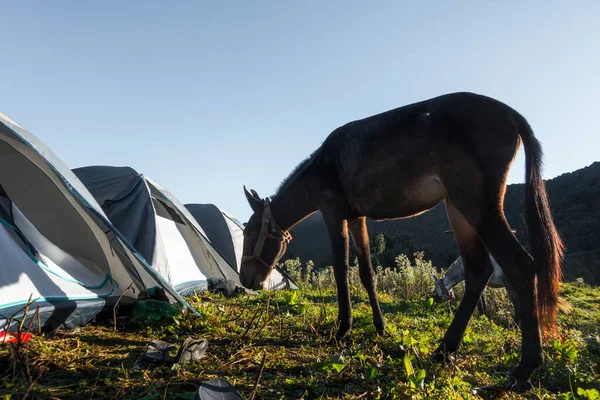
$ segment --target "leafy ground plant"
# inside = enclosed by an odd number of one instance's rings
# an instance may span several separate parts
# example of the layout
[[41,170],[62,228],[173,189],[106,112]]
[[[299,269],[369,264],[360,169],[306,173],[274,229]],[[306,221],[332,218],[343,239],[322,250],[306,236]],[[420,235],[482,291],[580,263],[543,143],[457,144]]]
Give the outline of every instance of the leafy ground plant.
[[[33,336],[20,350],[27,356],[30,380],[24,380],[14,353],[9,347],[0,345],[0,399],[192,399],[195,389],[202,383],[219,376],[228,379],[247,399],[255,391],[255,399],[479,399],[472,391],[473,387],[502,383],[506,373],[518,363],[521,333],[510,321],[510,302],[496,293],[490,293],[494,311],[490,318],[475,315],[468,328],[461,348],[444,366],[432,362],[429,357],[450,322],[460,296],[451,305],[435,303],[425,294],[424,283],[414,277],[425,276],[431,266],[416,257],[416,266],[401,258],[397,271],[378,272],[399,283],[395,290],[390,284],[380,291],[381,304],[388,324],[386,335],[376,336],[368,299],[357,278],[351,273],[354,326],[345,344],[334,341],[337,313],[336,294],[330,271],[314,271],[303,266],[298,276],[301,287],[299,291],[279,291],[252,296],[242,295],[228,299],[219,294],[203,294],[187,299],[202,313],[202,318],[185,313],[165,320],[141,323],[124,318],[119,320],[116,333],[112,324],[99,322],[77,329]],[[600,350],[599,313],[600,289],[574,283],[564,285],[562,295],[575,305],[581,318],[561,314],[561,337],[545,344],[546,364],[536,372],[532,380],[535,388],[524,394],[505,393],[496,398],[513,399],[598,399]],[[148,340],[161,339],[179,345],[189,336],[205,338],[210,342],[206,354],[199,362],[172,367],[148,363],[142,356]]]

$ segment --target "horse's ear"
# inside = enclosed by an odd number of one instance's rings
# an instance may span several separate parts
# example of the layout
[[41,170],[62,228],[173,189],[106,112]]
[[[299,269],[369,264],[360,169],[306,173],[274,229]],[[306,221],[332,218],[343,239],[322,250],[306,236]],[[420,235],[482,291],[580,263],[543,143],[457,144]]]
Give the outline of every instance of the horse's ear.
[[261,198],[258,194],[254,189],[251,189],[251,192],[254,197],[259,200],[261,200]]
[[259,211],[262,207],[262,202],[259,197],[254,195],[257,193],[253,190],[252,189],[253,194],[249,193],[245,185],[244,186],[244,192],[248,202],[253,211],[255,212]]

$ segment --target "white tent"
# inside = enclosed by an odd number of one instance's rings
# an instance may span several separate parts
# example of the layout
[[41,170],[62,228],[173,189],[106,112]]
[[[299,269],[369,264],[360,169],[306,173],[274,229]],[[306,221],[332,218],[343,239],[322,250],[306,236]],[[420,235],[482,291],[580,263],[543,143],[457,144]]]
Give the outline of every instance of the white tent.
[[93,195],[113,224],[174,289],[184,296],[206,290],[209,278],[228,279],[240,286],[238,274],[212,246],[205,233],[188,211],[171,193],[151,179],[129,167],[91,166],[72,170]]
[[[5,328],[11,316],[24,307],[31,295],[35,302],[30,310],[40,307],[40,321],[44,331],[62,327],[69,328],[87,323],[101,311],[114,305],[118,301],[122,309],[135,303],[138,299],[150,297],[156,288],[164,289],[171,301],[177,301],[191,309],[184,299],[157,274],[111,224],[99,205],[78,179],[54,153],[33,135],[11,119],[0,112],[0,329]],[[37,317],[32,325],[37,326]]]
[[[204,231],[211,243],[227,262],[235,268],[239,273],[243,250],[243,231],[244,227],[241,222],[231,215],[212,204],[186,204],[185,206]],[[277,266],[269,276],[266,286],[271,289],[298,289],[297,285]]]

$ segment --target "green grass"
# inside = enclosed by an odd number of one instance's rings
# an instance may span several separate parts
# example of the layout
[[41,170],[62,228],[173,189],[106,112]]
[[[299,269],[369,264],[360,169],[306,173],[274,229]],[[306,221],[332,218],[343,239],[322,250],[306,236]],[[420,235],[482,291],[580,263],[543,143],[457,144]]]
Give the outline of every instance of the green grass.
[[[380,293],[380,299],[387,323],[387,335],[376,336],[367,295],[355,282],[352,286],[354,325],[346,344],[332,342],[337,314],[336,296],[333,287],[313,284],[298,291],[279,292],[225,299],[221,294],[209,294],[190,298],[190,303],[202,313],[202,319],[188,313],[158,322],[140,324],[120,317],[117,333],[111,325],[95,323],[78,329],[34,336],[21,352],[21,362],[17,361],[10,345],[0,345],[0,399],[42,398],[51,399],[191,399],[198,385],[213,378],[225,377],[247,398],[251,394],[265,353],[265,363],[256,394],[257,399],[312,398],[335,399],[420,398],[465,399],[480,398],[471,394],[472,387],[502,383],[506,373],[518,363],[521,333],[509,323],[510,309],[502,291],[485,289],[492,304],[492,318],[474,316],[467,330],[462,346],[445,366],[431,362],[429,356],[451,321],[456,302],[450,306],[430,302],[427,297],[405,299],[390,293]],[[545,344],[546,364],[535,373],[532,381],[537,388],[524,394],[506,393],[499,397],[507,399],[532,398],[593,399],[600,387],[598,381],[600,354],[600,289],[578,284],[564,284],[561,294],[576,307],[572,315],[560,315],[562,341]],[[201,361],[173,368],[148,363],[141,358],[147,341],[158,338],[180,345],[188,335],[209,339],[208,351]]]

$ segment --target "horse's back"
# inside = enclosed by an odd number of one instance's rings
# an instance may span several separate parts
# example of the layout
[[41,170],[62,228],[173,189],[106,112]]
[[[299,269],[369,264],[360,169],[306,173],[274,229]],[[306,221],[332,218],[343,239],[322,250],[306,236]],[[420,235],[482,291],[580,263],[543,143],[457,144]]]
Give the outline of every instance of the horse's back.
[[330,133],[321,146],[327,151],[345,161],[354,160],[365,162],[369,158],[379,158],[391,155],[398,156],[405,152],[418,153],[422,157],[433,151],[439,152],[451,146],[480,146],[474,151],[481,151],[490,147],[487,142],[493,139],[495,145],[514,142],[517,132],[514,117],[515,111],[507,105],[490,97],[470,92],[458,92],[439,96],[393,109],[361,119],[349,122]]
[[401,107],[345,124],[330,134],[323,143],[320,152],[326,167],[335,170],[343,190],[358,214],[364,214],[375,219],[407,217],[426,211],[448,196],[447,183],[468,180],[472,183],[481,179],[486,162],[496,165],[510,164],[518,145],[518,133],[511,118],[512,108],[492,98],[468,92],[461,92],[443,95]]

